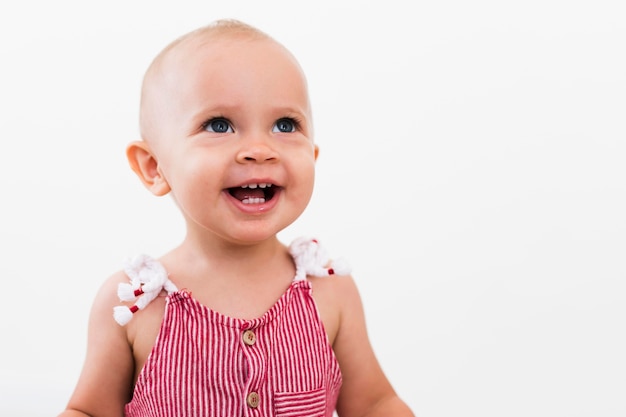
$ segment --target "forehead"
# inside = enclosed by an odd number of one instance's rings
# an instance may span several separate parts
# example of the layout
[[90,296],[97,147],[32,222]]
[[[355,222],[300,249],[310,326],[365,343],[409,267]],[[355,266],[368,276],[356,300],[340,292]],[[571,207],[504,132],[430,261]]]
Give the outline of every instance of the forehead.
[[264,101],[269,105],[289,105],[296,104],[305,113],[310,114],[310,108],[305,76],[293,55],[283,46],[271,38],[247,34],[238,34],[218,35],[211,33],[188,38],[174,45],[157,59],[146,75],[144,82],[142,97],[142,111],[149,113],[158,113],[161,117],[177,108],[180,112],[193,111],[192,107],[204,106],[214,100],[240,102]]
[[[300,82],[304,91],[306,91],[306,79],[298,63],[291,53],[280,44],[270,38],[245,34],[237,34],[219,35],[211,33],[203,36],[198,36],[187,39],[175,46],[165,54],[155,70],[155,76],[152,82],[162,83],[161,87],[172,87],[179,93],[184,85],[211,82],[217,85],[224,85],[226,80],[239,78],[240,82],[249,79],[259,84],[284,81]],[[191,88],[198,88],[194,84]]]

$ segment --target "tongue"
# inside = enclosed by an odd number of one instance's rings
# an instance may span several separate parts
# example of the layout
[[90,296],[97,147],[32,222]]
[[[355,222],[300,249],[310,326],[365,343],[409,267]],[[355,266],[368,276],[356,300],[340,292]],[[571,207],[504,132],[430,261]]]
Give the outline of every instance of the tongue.
[[259,188],[254,189],[246,188],[234,188],[230,190],[230,194],[236,198],[241,201],[248,198],[264,198],[265,196],[264,191]]

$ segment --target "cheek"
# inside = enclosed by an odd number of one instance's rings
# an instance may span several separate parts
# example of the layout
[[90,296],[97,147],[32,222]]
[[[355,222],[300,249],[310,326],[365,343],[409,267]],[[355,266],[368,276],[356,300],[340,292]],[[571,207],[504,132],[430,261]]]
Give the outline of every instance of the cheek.
[[176,164],[169,172],[170,185],[175,195],[177,195],[179,200],[184,198],[186,200],[193,201],[199,198],[206,192],[215,192],[216,188],[220,188],[219,180],[221,177],[219,168],[215,161],[195,155],[180,159],[181,163]]
[[312,195],[315,181],[315,163],[313,159],[308,159],[300,162],[298,166],[299,172],[299,178],[301,194],[303,198],[310,199],[311,195]]

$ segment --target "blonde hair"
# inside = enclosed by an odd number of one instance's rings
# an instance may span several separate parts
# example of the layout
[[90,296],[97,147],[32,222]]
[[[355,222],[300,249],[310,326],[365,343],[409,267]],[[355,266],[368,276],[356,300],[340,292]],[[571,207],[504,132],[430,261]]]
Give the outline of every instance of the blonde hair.
[[207,25],[194,30],[183,35],[173,41],[162,50],[153,60],[153,64],[159,60],[170,51],[179,45],[190,40],[199,39],[209,39],[217,36],[232,37],[238,37],[243,38],[248,37],[251,39],[260,39],[275,40],[267,34],[255,27],[236,19],[219,19]]

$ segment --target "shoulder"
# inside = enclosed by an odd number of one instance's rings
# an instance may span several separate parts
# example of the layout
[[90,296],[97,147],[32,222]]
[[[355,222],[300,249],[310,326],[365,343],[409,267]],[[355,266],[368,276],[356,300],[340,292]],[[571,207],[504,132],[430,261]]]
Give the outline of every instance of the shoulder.
[[360,305],[360,296],[356,285],[352,276],[348,274],[340,275],[335,274],[325,277],[307,277],[313,288],[312,293],[331,345],[335,344],[344,316],[350,315],[349,311],[353,309],[355,304]]
[[[98,330],[102,335],[106,335],[110,340],[115,339],[128,345],[132,345],[140,329],[147,327],[154,327],[144,322],[160,321],[162,313],[165,302],[163,297],[158,297],[165,286],[161,283],[155,286],[148,276],[154,275],[155,269],[162,272],[167,280],[167,274],[159,263],[155,261],[148,267],[144,265],[138,266],[136,260],[140,258],[135,258],[131,261],[127,262],[123,269],[116,271],[105,280],[98,291],[94,300],[90,317],[90,327]],[[143,292],[143,288],[147,288],[151,285],[156,288],[149,294]],[[142,295],[138,295],[133,292],[139,288]],[[142,257],[142,259],[153,259],[148,257]]]
[[129,277],[122,269],[111,274],[102,284],[97,293],[92,304],[89,321],[89,328],[94,338],[98,339],[103,338],[102,343],[110,344],[114,341],[119,344],[128,344],[128,328],[131,326],[122,326],[115,320],[114,313],[115,309],[124,306],[127,310],[131,304],[120,300],[118,293],[120,285],[129,283]]
[[100,327],[104,325],[112,327],[111,331],[119,335],[135,354],[135,359],[148,352],[159,328],[163,317],[167,294],[176,290],[175,285],[169,280],[167,271],[160,262],[147,255],[140,255],[126,261],[123,268],[110,276],[103,284],[94,303],[93,319],[100,322]]
[[[136,367],[140,369],[151,349],[160,328],[165,309],[166,291],[156,290],[154,297],[143,298],[143,303],[138,302],[141,297],[130,300],[125,300],[129,284],[133,285],[133,272],[126,267],[122,270],[115,272],[102,285],[94,301],[90,321],[90,329],[97,346],[108,346],[117,358],[124,356]],[[125,323],[120,323],[119,310],[127,312],[133,318]],[[140,309],[134,309],[139,303]]]
[[129,279],[125,272],[123,270],[119,270],[108,277],[102,284],[97,293],[93,303],[91,314],[92,319],[96,319],[103,322],[102,324],[107,324],[120,326],[115,323],[113,316],[114,307],[120,304],[120,300],[118,294],[118,289],[120,284],[128,283]]

